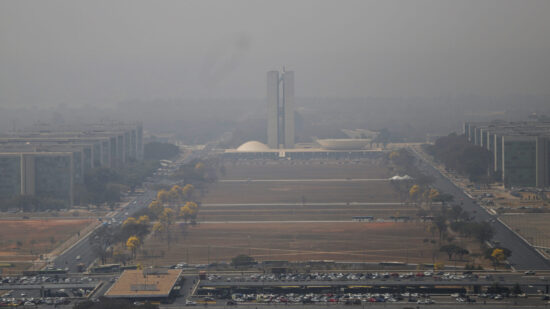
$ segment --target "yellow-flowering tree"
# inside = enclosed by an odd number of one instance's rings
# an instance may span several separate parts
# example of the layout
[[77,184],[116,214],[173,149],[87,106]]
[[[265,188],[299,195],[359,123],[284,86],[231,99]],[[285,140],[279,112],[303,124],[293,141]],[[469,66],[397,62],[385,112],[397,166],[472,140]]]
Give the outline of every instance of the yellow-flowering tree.
[[423,197],[427,204],[430,205],[433,200],[439,196],[439,191],[435,189],[431,188],[429,188],[423,193]]
[[175,221],[174,210],[170,208],[165,208],[159,217],[160,222],[166,225],[167,226],[173,224]]
[[174,203],[182,199],[182,189],[180,186],[176,185],[174,185],[168,192],[170,201]]
[[187,184],[182,188],[182,192],[183,198],[184,198],[188,200],[193,199],[194,191],[194,186],[191,184]]
[[123,223],[122,227],[125,228],[132,225],[136,225],[138,222],[138,220],[134,217],[128,217]]
[[494,248],[491,254],[491,260],[493,261],[493,265],[496,270],[496,266],[505,261],[506,260],[506,256],[504,250],[500,248]]
[[161,189],[157,194],[157,199],[161,204],[165,204],[169,202],[170,200],[170,196],[169,192],[163,189]]
[[170,208],[165,208],[159,217],[159,221],[163,226],[164,231],[166,234],[167,238],[167,242],[170,243],[171,237],[170,230],[170,226],[175,222],[176,216],[174,210]]
[[420,195],[420,186],[416,184],[409,189],[409,196],[412,201],[416,201]]
[[399,157],[399,152],[395,151],[392,151],[389,155],[389,159],[392,160],[393,160]]
[[184,206],[180,208],[180,216],[184,218],[185,221],[196,218],[196,217],[198,213],[198,205],[194,202],[187,202]]
[[163,224],[160,222],[156,222],[153,226],[153,232],[155,236],[161,235],[161,234],[165,232],[165,228]]
[[159,201],[152,201],[149,205],[148,207],[151,212],[157,217],[163,212],[164,208],[160,203]]
[[138,224],[143,224],[148,225],[150,223],[150,219],[149,216],[145,215],[143,215],[139,217],[137,221]]
[[126,243],[126,247],[132,251],[132,257],[135,258],[136,256],[137,249],[138,249],[141,243],[139,238],[136,236],[130,236],[127,241]]

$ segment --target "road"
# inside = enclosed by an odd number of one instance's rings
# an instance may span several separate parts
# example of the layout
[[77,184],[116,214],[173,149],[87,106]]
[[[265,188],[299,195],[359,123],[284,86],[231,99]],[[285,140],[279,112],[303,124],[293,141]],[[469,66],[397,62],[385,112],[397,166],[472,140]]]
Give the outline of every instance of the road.
[[455,185],[447,178],[440,173],[437,169],[424,159],[424,157],[416,152],[413,148],[412,152],[419,160],[418,166],[427,174],[434,176],[435,180],[433,186],[440,191],[453,195],[455,201],[460,201],[463,209],[473,215],[478,222],[493,222],[486,224],[491,224],[495,233],[493,240],[500,242],[500,245],[511,250],[512,254],[508,260],[511,265],[516,269],[521,270],[550,270],[550,262],[515,233],[509,229],[493,215],[492,215],[465,194],[463,190]]
[[[64,269],[68,268],[70,272],[77,272],[77,265],[83,263],[87,268],[96,259],[96,255],[93,251],[90,245],[89,240],[91,233],[89,233],[72,246],[53,260],[54,267]],[[146,192],[130,201],[127,206],[112,217],[118,222],[122,222],[127,218],[143,208],[147,207],[156,197],[156,192],[148,190]],[[205,156],[211,150],[211,146],[207,146],[202,150],[190,153],[180,164],[185,164],[195,159]]]
[[[90,234],[86,235],[75,244],[56,258],[54,261],[54,267],[63,269],[68,268],[70,272],[77,272],[77,265],[81,263],[85,264],[87,268],[96,258],[96,256],[89,243],[89,238]],[[125,208],[114,216],[112,218],[119,222],[123,222],[128,217],[132,215],[139,210],[148,206],[155,197],[155,191],[147,191],[142,195],[138,196],[131,200]],[[78,260],[77,257],[81,257]]]

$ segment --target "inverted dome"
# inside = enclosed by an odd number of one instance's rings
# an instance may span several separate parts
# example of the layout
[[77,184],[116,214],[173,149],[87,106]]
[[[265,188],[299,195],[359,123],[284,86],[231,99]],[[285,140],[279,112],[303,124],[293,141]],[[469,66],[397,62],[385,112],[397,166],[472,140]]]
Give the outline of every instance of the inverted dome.
[[266,145],[260,142],[256,141],[249,141],[244,143],[237,148],[237,151],[241,151],[246,152],[244,151],[254,152],[258,152],[267,151],[271,149]]

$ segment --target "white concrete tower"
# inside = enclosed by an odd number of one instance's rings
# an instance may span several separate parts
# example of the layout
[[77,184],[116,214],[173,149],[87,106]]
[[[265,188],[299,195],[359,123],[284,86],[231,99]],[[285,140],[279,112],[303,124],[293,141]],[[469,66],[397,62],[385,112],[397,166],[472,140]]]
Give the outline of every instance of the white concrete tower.
[[269,71],[267,74],[267,134],[268,146],[273,149],[277,149],[279,144],[278,132],[279,114],[279,71]]
[[294,108],[294,71],[283,72],[282,77],[283,87],[282,85],[283,97],[283,103],[284,129],[284,148],[294,148],[295,138]]
[[284,148],[294,148],[295,139],[294,112],[294,71],[283,71],[280,75],[278,71],[269,71],[267,74],[267,128],[268,146],[273,149]]

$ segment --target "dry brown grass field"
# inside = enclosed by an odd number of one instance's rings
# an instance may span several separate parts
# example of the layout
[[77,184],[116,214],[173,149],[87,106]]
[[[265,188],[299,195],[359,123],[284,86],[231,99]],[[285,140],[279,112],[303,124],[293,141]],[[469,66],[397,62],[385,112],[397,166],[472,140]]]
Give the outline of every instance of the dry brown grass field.
[[396,203],[394,204],[356,205],[352,204],[348,205],[343,204],[337,205],[272,205],[237,205],[229,207],[225,206],[202,206],[198,216],[198,222],[211,221],[290,221],[296,220],[345,221],[351,220],[355,216],[373,216],[378,219],[379,218],[387,219],[391,216],[405,216],[414,217],[417,212],[417,208],[410,205]]
[[203,199],[202,203],[301,203],[303,196],[307,202],[316,203],[345,202],[399,202],[395,192],[388,181],[351,182],[305,182],[219,182],[212,185]]
[[221,179],[300,179],[319,178],[323,179],[332,178],[387,178],[391,176],[385,166],[378,165],[376,160],[363,161],[356,163],[344,163],[344,161],[328,160],[321,164],[320,161],[252,161],[248,163],[242,163],[236,164],[228,163],[224,164],[226,171],[225,175],[221,176]]
[[286,260],[290,261],[329,260],[358,262],[367,261],[431,262],[434,245],[423,240],[432,237],[423,223],[372,223],[350,222],[272,222],[268,223],[209,223],[189,228],[184,236],[179,226],[174,226],[172,233],[177,238],[168,245],[166,241],[153,237],[147,240],[142,250],[164,254],[162,258],[154,258],[138,255],[138,262],[146,265],[157,264],[173,264],[185,261],[191,263],[202,263],[226,261],[239,254],[249,254],[257,260]]
[[[400,202],[394,190],[387,179],[391,176],[386,167],[374,160],[361,161],[357,163],[332,160],[322,161],[247,161],[236,164],[226,163],[226,174],[221,177],[221,181],[211,186],[201,201],[206,204],[213,203],[217,204],[224,203],[302,203],[305,199],[305,203],[358,202]],[[375,179],[372,181],[354,181],[354,179]],[[242,180],[239,182],[228,182],[228,181]],[[271,180],[266,183],[260,180]],[[333,179],[336,181],[326,181]]]
[[0,260],[5,261],[30,261],[35,259],[41,254],[47,253],[88,225],[93,220],[87,219],[54,219],[36,220],[33,219],[29,220],[0,220]]
[[[429,242],[436,236],[427,228],[431,223],[411,222],[350,222],[353,216],[373,216],[378,219],[393,216],[415,216],[418,208],[400,203],[399,196],[389,181],[353,181],[353,179],[386,179],[391,176],[386,167],[373,160],[359,163],[336,161],[309,163],[254,161],[236,165],[226,164],[226,174],[221,181],[211,186],[203,198],[198,218],[199,225],[188,228],[184,235],[181,223],[172,227],[173,241],[169,244],[162,238],[152,236],[145,240],[136,262],[148,265],[164,265],[185,262],[196,264],[212,262],[228,262],[237,254],[250,254],[257,260],[286,260],[290,261],[327,260],[358,262],[400,261],[414,263],[432,263],[434,253],[438,262],[449,263],[446,254],[439,252],[439,243]],[[463,245],[472,250],[476,245],[467,241]],[[309,181],[305,179],[323,179],[323,181]],[[456,264],[465,264],[465,260]],[[263,179],[271,181],[254,181]],[[366,203],[362,205],[353,202]]]

